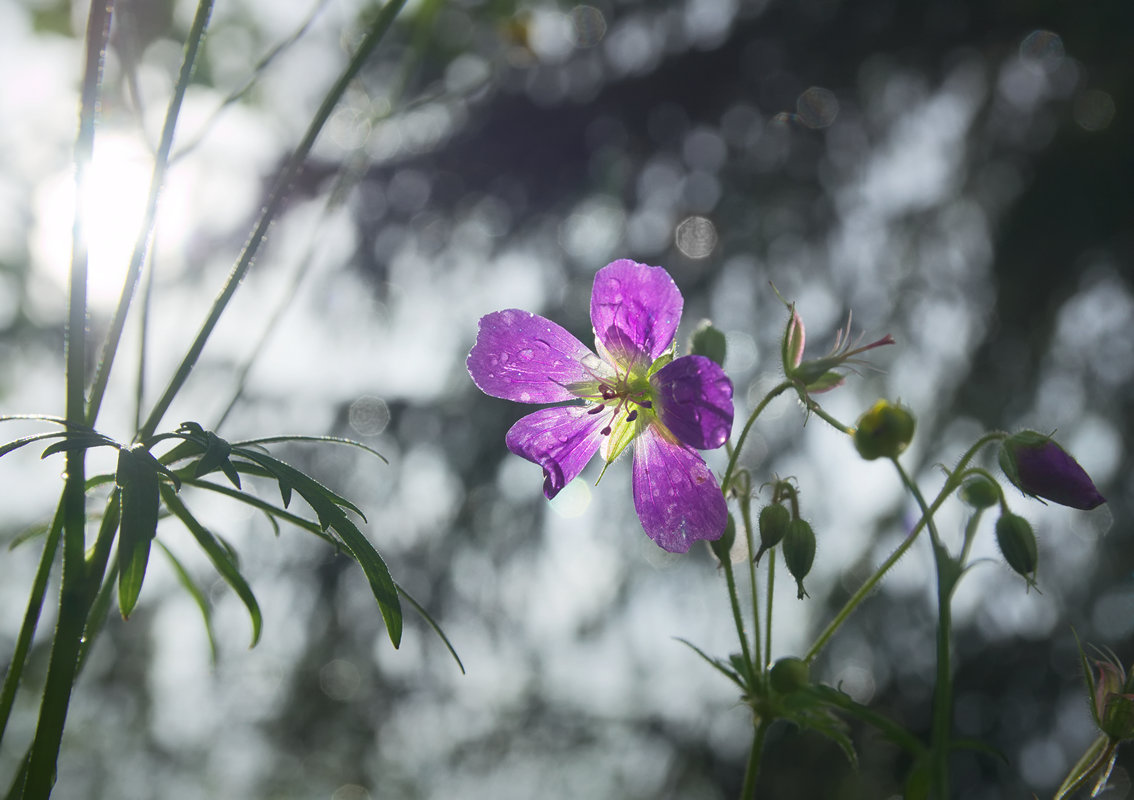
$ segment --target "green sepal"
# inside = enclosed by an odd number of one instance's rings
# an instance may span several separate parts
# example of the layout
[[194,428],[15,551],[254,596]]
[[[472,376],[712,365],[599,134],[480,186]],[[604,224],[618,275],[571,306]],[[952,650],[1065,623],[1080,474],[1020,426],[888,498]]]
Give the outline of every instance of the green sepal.
[[722,367],[726,358],[727,346],[725,334],[713,326],[709,320],[702,320],[693,331],[689,343],[689,350],[691,354],[707,357]]

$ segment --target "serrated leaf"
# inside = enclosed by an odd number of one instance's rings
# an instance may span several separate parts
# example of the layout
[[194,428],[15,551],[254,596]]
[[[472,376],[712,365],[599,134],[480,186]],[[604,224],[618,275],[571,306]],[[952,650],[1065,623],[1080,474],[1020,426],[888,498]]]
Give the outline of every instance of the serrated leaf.
[[173,568],[181,585],[193,599],[201,613],[210,649],[211,661],[215,667],[217,661],[217,646],[212,621],[211,609],[206,595],[197,585],[182,563],[165,545],[158,541],[158,545],[165,554]]
[[304,473],[269,455],[252,450],[240,449],[240,455],[259,464],[278,478],[282,487],[286,482],[312,507],[324,528],[334,530],[349,553],[364,571],[383,617],[390,638],[395,647],[399,647],[403,620],[397,588],[384,561],[370,542],[342,510],[346,507],[362,516],[355,506]]
[[250,617],[253,629],[251,646],[255,646],[259,640],[262,628],[262,615],[257,601],[250,587],[233,562],[226,547],[196,519],[176,494],[168,486],[161,486],[162,498],[168,508],[185,526],[195,538],[223,579],[228,583],[245,605]]

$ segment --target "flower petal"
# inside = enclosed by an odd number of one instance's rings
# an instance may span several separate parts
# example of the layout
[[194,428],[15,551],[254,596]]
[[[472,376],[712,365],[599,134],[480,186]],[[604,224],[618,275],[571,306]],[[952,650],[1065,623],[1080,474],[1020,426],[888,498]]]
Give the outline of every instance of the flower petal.
[[714,476],[697,452],[686,446],[669,440],[653,429],[649,429],[636,439],[633,466],[633,483],[635,507],[646,533],[662,548],[671,552],[686,553],[695,541],[718,539],[724,531],[727,519],[725,500]]
[[584,406],[565,406],[539,410],[522,418],[513,425],[506,435],[506,444],[510,451],[539,465],[544,471],[544,494],[549,499],[553,498],[562,488],[579,474],[597,450],[603,437],[599,430],[606,424],[604,415],[589,414]]
[[604,345],[621,363],[651,363],[669,348],[675,336],[683,306],[683,299],[674,281],[663,268],[649,266],[625,259],[611,263],[599,270],[595,277],[591,301],[591,318],[600,354]]
[[656,410],[663,425],[683,443],[698,449],[714,449],[723,445],[729,439],[733,418],[733,388],[730,380],[720,366],[707,357],[692,355],[675,359],[651,377],[657,403]]
[[576,398],[583,387],[595,385],[596,375],[610,375],[611,369],[574,336],[557,324],[543,317],[524,311],[509,309],[488,314],[481,318],[476,342],[467,359],[466,366],[475,384],[487,394],[499,398],[529,403],[560,402]]

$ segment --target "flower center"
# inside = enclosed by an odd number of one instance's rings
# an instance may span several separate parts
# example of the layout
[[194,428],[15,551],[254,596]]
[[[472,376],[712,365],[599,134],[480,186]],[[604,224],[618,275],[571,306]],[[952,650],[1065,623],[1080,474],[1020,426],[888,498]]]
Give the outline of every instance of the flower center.
[[599,384],[598,395],[586,398],[595,403],[594,407],[588,410],[588,414],[598,414],[613,407],[609,423],[599,432],[605,436],[610,436],[619,416],[625,411],[625,422],[631,423],[638,419],[640,409],[653,410],[649,381],[645,378],[628,375],[608,382],[604,381]]

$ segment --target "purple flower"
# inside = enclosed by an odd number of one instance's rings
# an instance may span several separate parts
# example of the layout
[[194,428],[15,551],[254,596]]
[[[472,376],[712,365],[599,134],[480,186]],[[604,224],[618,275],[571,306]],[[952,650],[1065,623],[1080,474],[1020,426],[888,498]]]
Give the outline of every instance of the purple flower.
[[590,310],[598,356],[558,324],[535,314],[513,309],[490,313],[480,320],[477,340],[466,362],[475,385],[491,396],[526,403],[574,403],[541,409],[520,419],[506,434],[507,448],[544,469],[544,494],[549,500],[582,471],[597,450],[608,465],[632,442],[634,506],[646,532],[664,550],[686,553],[694,541],[719,539],[727,520],[726,504],[716,479],[696,450],[719,448],[729,439],[733,417],[732,384],[721,368],[709,358],[694,355],[674,358],[674,339],[683,307],[682,295],[666,270],[623,259],[603,267],[595,276]]
[[1077,509],[1090,510],[1105,502],[1090,477],[1077,461],[1049,436],[1033,431],[1023,431],[1007,438],[1002,443],[999,457],[1000,465],[1010,481],[1026,494]]

